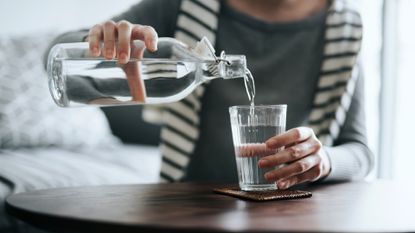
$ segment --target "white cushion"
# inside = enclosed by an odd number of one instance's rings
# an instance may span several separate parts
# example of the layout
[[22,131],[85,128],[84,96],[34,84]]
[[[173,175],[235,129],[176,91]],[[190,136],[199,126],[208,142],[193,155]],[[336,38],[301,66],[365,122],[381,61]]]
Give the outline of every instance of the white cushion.
[[40,146],[81,147],[89,147],[106,146],[117,144],[118,140],[111,133],[107,120],[99,108],[82,108],[64,109],[56,106],[50,96],[47,84],[47,77],[43,66],[42,55],[55,35],[42,35],[11,38],[0,38],[0,148],[36,147]]

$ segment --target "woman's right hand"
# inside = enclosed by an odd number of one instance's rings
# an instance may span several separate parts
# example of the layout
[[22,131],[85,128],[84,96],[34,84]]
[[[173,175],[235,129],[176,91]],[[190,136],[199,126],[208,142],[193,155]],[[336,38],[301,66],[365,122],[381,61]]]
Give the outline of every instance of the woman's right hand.
[[[117,23],[110,20],[96,25],[90,29],[87,39],[89,46],[90,52],[93,56],[97,57],[101,55],[107,59],[110,60],[117,57],[120,64],[126,64],[129,60],[131,56],[131,41],[138,39],[144,41],[146,48],[153,52],[157,50],[157,44],[158,36],[155,30],[150,26],[135,24],[131,24],[130,22],[123,20]],[[102,50],[100,45],[103,41],[103,45]]]

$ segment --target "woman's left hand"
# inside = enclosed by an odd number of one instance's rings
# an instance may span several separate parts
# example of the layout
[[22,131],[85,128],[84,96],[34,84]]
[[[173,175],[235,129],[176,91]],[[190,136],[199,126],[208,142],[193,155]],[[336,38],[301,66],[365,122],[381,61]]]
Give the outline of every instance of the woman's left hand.
[[284,148],[284,149],[275,154],[267,156],[261,159],[257,165],[261,168],[266,168],[275,167],[281,165],[285,165],[277,169],[270,171],[265,174],[265,178],[270,181],[276,181],[279,189],[286,189],[294,185],[310,181],[316,181],[328,175],[331,167],[328,156],[322,148],[322,144],[317,138],[312,129],[307,127],[299,127],[290,130],[280,135],[275,136],[266,141],[267,147],[273,149]]

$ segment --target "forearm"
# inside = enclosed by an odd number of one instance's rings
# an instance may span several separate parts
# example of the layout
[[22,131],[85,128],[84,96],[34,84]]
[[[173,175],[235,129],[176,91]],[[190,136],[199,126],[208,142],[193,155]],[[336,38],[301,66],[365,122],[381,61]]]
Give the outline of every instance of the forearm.
[[88,34],[88,29],[84,29],[84,30],[73,31],[71,32],[65,33],[57,37],[54,41],[54,42],[59,43],[65,43],[80,42],[84,41],[86,37]]
[[[111,18],[113,21],[118,22],[121,20],[125,20],[133,24],[139,24],[152,26],[156,31],[160,37],[172,37],[176,26],[177,17],[181,1],[177,0],[163,1],[165,0],[143,0],[133,6],[128,10],[116,16]],[[43,60],[46,68],[47,58],[50,50],[52,46],[58,43],[67,43],[83,41],[88,34],[89,29],[67,32],[59,36],[53,41],[45,52],[44,58]]]
[[346,181],[363,179],[366,175],[370,172],[374,165],[374,160],[373,155],[366,145],[358,142],[351,142],[332,147],[324,147],[324,149],[327,153],[331,163],[331,170],[328,176],[323,181]]

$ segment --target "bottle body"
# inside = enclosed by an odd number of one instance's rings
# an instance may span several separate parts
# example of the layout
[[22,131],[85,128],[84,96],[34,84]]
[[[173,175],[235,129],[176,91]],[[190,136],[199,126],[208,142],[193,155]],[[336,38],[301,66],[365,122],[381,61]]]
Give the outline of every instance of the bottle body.
[[130,61],[125,64],[119,64],[117,60],[106,60],[102,57],[93,57],[89,55],[87,43],[58,44],[51,50],[48,60],[48,72],[49,88],[55,103],[62,107],[85,105],[94,105],[107,106],[137,104],[159,104],[179,101],[187,96],[199,85],[208,80],[221,77],[226,78],[243,77],[246,67],[244,56],[233,55],[226,57],[229,61],[219,61],[214,57],[201,53],[172,38],[160,38],[158,45],[158,51],[154,53],[147,51],[141,41],[133,41]]

